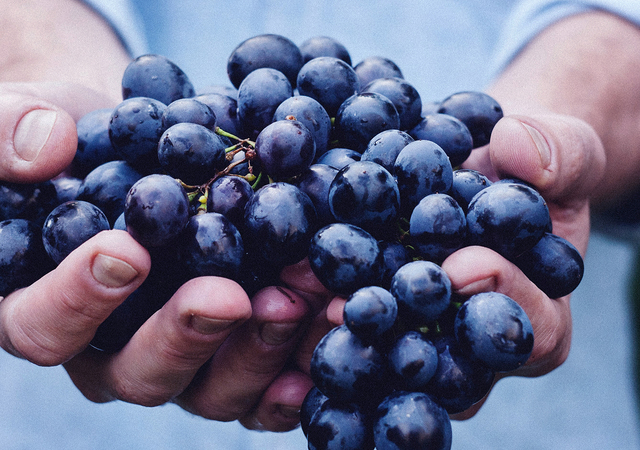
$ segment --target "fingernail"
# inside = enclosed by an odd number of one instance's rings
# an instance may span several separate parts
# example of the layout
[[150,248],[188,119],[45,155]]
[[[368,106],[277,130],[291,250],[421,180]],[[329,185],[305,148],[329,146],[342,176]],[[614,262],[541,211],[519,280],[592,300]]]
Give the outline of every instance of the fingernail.
[[295,333],[299,327],[299,323],[276,323],[271,322],[263,324],[260,330],[260,338],[266,343],[272,345],[278,345],[282,344],[291,338]]
[[528,132],[532,139],[540,155],[542,166],[545,168],[549,166],[551,162],[551,151],[549,146],[546,140],[542,134],[536,129],[525,123],[523,123],[524,127]]
[[25,161],[34,161],[48,140],[50,136],[57,118],[57,112],[50,110],[38,109],[28,113],[21,119],[16,128],[14,136],[14,147],[17,154]]
[[122,287],[130,283],[138,275],[138,271],[126,262],[116,258],[102,254],[98,254],[95,258],[91,270],[94,278],[100,283],[108,287],[115,288]]
[[291,406],[279,404],[276,407],[277,411],[284,416],[288,418],[295,419],[299,419],[300,415],[300,408],[298,407]]
[[191,316],[190,324],[193,329],[202,334],[209,335],[217,333],[228,329],[238,321],[233,320],[229,320],[217,319],[195,315]]
[[477,293],[482,292],[494,291],[496,288],[496,281],[494,277],[489,277],[484,279],[473,282],[455,291],[458,295],[468,296],[473,295]]

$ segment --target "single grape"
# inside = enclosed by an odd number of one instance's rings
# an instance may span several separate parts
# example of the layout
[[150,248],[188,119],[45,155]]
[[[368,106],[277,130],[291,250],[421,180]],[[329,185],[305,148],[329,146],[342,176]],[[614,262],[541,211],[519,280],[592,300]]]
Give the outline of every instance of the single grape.
[[16,218],[29,220],[41,227],[49,212],[59,204],[58,196],[56,188],[52,181],[45,181],[37,183],[33,183],[23,184],[0,181],[0,220],[16,219]]
[[404,245],[397,241],[381,240],[379,242],[379,246],[383,259],[383,264],[382,287],[389,289],[391,284],[391,280],[399,268],[408,263],[411,259],[408,249]]
[[388,77],[386,78],[378,78],[365,85],[361,91],[362,93],[373,92],[380,94],[388,98],[395,106],[400,119],[400,130],[411,130],[421,121],[422,103],[420,96],[416,88],[410,83],[402,78],[394,77]]
[[246,203],[253,197],[254,192],[251,186],[247,180],[241,177],[235,176],[223,176],[214,181],[211,185],[207,199],[207,211],[212,212],[216,212],[224,215],[237,227],[241,227],[244,219],[244,210]]
[[361,153],[351,149],[337,147],[329,150],[324,154],[320,155],[316,160],[316,163],[328,165],[338,170],[342,169],[345,166],[353,162],[361,160]]
[[391,375],[394,384],[398,390],[403,390],[420,391],[434,375],[436,371],[438,360],[438,353],[436,348],[433,343],[420,332],[411,330],[406,332],[398,337],[389,351],[387,357]]
[[162,116],[162,125],[164,130],[178,123],[192,123],[201,125],[215,132],[216,122],[216,116],[213,110],[206,104],[195,98],[182,98],[174,101],[166,106]]
[[119,158],[112,145],[109,135],[109,124],[113,110],[112,108],[103,108],[91,111],[80,118],[76,124],[78,139],[77,150],[71,165],[71,173],[76,177],[83,178],[91,171],[100,165]]
[[316,157],[325,153],[328,149],[331,136],[332,124],[330,117],[322,105],[316,100],[310,97],[302,95],[296,95],[285,100],[276,109],[273,117],[273,121],[283,120],[291,117],[304,125],[311,133],[314,139],[316,146]]
[[164,56],[156,54],[146,54],[138,57],[131,62],[125,70],[122,79],[122,91],[123,99],[138,97],[150,97],[166,105],[178,99],[192,97],[196,94],[193,86],[187,75],[173,62]]
[[313,164],[295,179],[294,184],[310,197],[316,209],[319,226],[323,226],[336,221],[330,209],[328,198],[330,186],[336,175],[338,170],[326,164]]
[[237,92],[234,92],[233,98],[224,94],[214,92],[197,95],[194,99],[209,106],[215,115],[216,119],[216,126],[217,126],[226,132],[237,136],[240,132],[237,114]]
[[84,201],[70,201],[57,206],[48,216],[42,229],[42,238],[46,252],[56,264],[60,264],[70,253],[90,238],[102,231],[111,229],[106,215],[96,206]]
[[473,147],[477,148],[488,144],[490,140],[492,130],[495,125],[503,116],[503,110],[496,100],[490,96],[482,92],[472,91],[454,93],[442,101],[437,113],[452,115],[464,123],[470,131],[473,141]]
[[314,58],[325,56],[328,56],[338,58],[351,66],[351,60],[350,55],[345,46],[332,37],[326,36],[314,36],[304,41],[299,47],[303,57],[304,64]]
[[58,201],[58,203],[63,203],[67,201],[76,200],[78,195],[79,189],[83,181],[84,180],[71,176],[60,176],[56,178],[51,180],[56,190]]
[[472,169],[458,169],[453,171],[453,181],[450,194],[457,202],[462,209],[467,212],[469,204],[475,195],[483,189],[491,185],[492,183],[484,174]]
[[391,60],[387,58],[378,56],[372,56],[364,59],[357,64],[354,69],[362,86],[366,86],[375,79],[391,77],[404,78],[400,68]]
[[377,163],[393,174],[394,170],[395,161],[401,150],[408,144],[415,140],[406,132],[399,130],[385,130],[373,137],[362,154],[360,160],[367,161],[372,161]]
[[471,154],[473,147],[473,138],[467,126],[460,120],[450,115],[437,113],[425,116],[412,128],[410,132],[411,136],[418,140],[428,140],[436,143],[443,149],[449,158],[452,166],[457,167],[467,160]]
[[389,291],[381,287],[375,286],[367,286],[356,291],[348,298],[344,306],[343,313],[344,323],[352,333],[356,334],[363,342],[374,342],[390,329],[394,325],[397,315],[398,310],[396,301]]
[[373,450],[374,446],[371,425],[371,418],[358,406],[354,404],[348,404],[328,399],[317,410],[307,428],[308,450]]
[[308,434],[308,428],[313,416],[327,399],[329,398],[321,392],[315,385],[309,391],[305,397],[301,406],[300,415],[300,427],[306,437]]

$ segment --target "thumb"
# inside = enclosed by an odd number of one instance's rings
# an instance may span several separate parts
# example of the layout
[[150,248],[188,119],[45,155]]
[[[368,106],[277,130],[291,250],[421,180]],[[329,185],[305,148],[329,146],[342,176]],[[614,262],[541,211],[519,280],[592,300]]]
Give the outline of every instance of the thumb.
[[493,131],[489,148],[491,163],[500,178],[515,177],[533,184],[547,200],[566,208],[577,202],[582,203],[592,194],[604,172],[606,158],[602,143],[595,130],[582,120],[570,116],[555,114],[526,116],[514,115],[505,117],[497,123]]
[[103,96],[89,89],[77,85],[57,83],[7,83],[0,85],[0,179],[11,182],[32,183],[50,179],[62,172],[71,163],[77,148],[77,133],[75,121],[91,110],[108,105],[108,100]]

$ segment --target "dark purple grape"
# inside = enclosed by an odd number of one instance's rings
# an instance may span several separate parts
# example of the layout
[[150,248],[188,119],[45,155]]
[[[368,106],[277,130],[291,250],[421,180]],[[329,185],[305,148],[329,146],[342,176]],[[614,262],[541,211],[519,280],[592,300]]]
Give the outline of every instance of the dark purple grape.
[[379,247],[383,257],[383,267],[382,286],[389,290],[391,283],[391,279],[398,269],[410,261],[410,256],[409,252],[405,246],[399,242],[383,240],[379,242]]
[[216,116],[216,126],[228,133],[238,136],[240,130],[239,128],[237,114],[237,93],[235,93],[233,97],[218,93],[209,93],[196,96],[195,99],[209,106]]
[[34,223],[25,219],[11,219],[0,222],[0,297],[4,297],[16,290],[30,285],[51,270],[54,266],[44,248],[40,227]]
[[247,203],[245,207],[244,224],[241,229],[247,248],[251,248],[251,253],[262,261],[278,266],[290,265],[298,262],[306,256],[309,247],[309,243],[317,228],[317,216],[312,202],[308,196],[295,186],[284,182],[278,182],[269,184],[259,189]]
[[104,108],[91,111],[80,118],[76,124],[78,139],[77,149],[71,167],[71,173],[76,177],[83,178],[92,170],[100,165],[113,160],[119,159],[111,143],[109,136],[109,124],[113,110],[112,108]]
[[318,231],[313,238],[310,244],[308,253],[311,269],[323,285],[333,292],[346,296],[365,286],[379,285],[381,280],[382,256],[376,240],[363,229],[349,224],[335,223],[326,226]]
[[385,130],[373,137],[362,154],[361,160],[366,161],[372,161],[381,165],[391,173],[393,174],[395,161],[398,155],[403,148],[415,140],[407,133],[400,130]]
[[513,261],[531,281],[550,298],[559,298],[569,294],[578,287],[584,274],[584,262],[578,250],[567,240],[551,233],[546,232],[534,247],[515,258]]
[[304,124],[296,120],[283,119],[274,122],[266,126],[257,137],[255,144],[255,150],[261,166],[269,176],[276,180],[285,180],[299,175],[309,167],[314,159],[316,150],[315,142],[312,134]]
[[170,243],[182,233],[189,219],[189,201],[186,191],[178,181],[168,175],[152,174],[139,179],[130,189],[125,199],[125,220],[128,232],[139,242],[147,248],[164,246]]
[[326,36],[315,36],[304,41],[304,42],[298,46],[302,54],[304,63],[318,57],[328,56],[338,58],[351,66],[351,60],[350,55],[345,46],[332,37]]
[[328,148],[331,135],[332,125],[330,117],[322,105],[316,100],[310,97],[301,95],[297,95],[283,101],[276,110],[273,117],[273,121],[283,120],[292,117],[303,124],[312,133],[316,146],[316,157],[325,153]]
[[216,212],[224,215],[237,227],[241,226],[244,219],[244,210],[246,203],[253,197],[254,192],[248,181],[243,178],[235,176],[224,176],[216,180],[211,184],[207,200],[207,211],[212,212]]
[[302,55],[298,47],[290,40],[283,36],[275,34],[262,34],[248,39],[239,44],[232,52],[227,63],[227,73],[232,84],[238,89],[242,82],[252,71],[262,68],[270,68],[275,69],[284,74],[292,86],[296,87],[296,77],[303,63]]
[[207,276],[220,276],[238,281],[245,251],[242,238],[236,227],[222,214],[211,212],[197,215],[191,217],[180,239],[179,248],[179,259],[186,267],[192,277]]
[[361,91],[362,93],[373,92],[380,94],[388,98],[395,106],[400,119],[400,130],[410,130],[421,121],[422,107],[422,102],[419,94],[416,88],[410,83],[402,78],[394,77],[388,77],[386,78],[378,78],[365,85]]
[[93,204],[102,210],[108,218],[110,224],[113,225],[115,221],[124,211],[124,204],[126,196],[133,184],[143,177],[141,174],[125,161],[111,161],[97,167],[86,176],[79,187],[77,199],[89,202]]
[[368,345],[361,340],[344,325],[340,325],[332,330],[323,337],[317,345],[313,353],[310,365],[310,375],[315,384],[321,392],[331,399],[345,403],[375,404],[384,394],[385,369],[383,357],[373,345]]
[[390,292],[397,299],[399,316],[402,321],[411,325],[422,326],[437,319],[449,307],[451,296],[451,283],[446,273],[442,268],[433,262],[425,261],[414,261],[401,266],[392,279]]
[[156,170],[159,166],[157,155],[157,144],[164,130],[162,123],[162,115],[167,105],[157,100],[147,97],[132,97],[119,104],[113,111],[109,125],[109,136],[112,144],[119,158],[127,161],[138,170],[149,172]]
[[29,220],[41,226],[49,213],[59,204],[57,192],[55,185],[50,181],[28,184],[22,184],[0,181],[0,220],[16,219],[16,218]]
[[298,177],[293,183],[309,196],[315,206],[318,218],[318,223],[320,227],[336,221],[331,211],[328,200],[330,186],[336,175],[338,170],[326,164],[313,164]]
[[202,184],[213,178],[218,172],[223,170],[227,165],[225,145],[219,135],[204,126],[193,123],[179,123],[167,129],[162,135],[157,146],[157,158],[167,174],[179,179],[190,185],[197,185]]
[[284,74],[275,69],[267,68],[253,70],[243,81],[239,88],[237,100],[238,108],[238,121],[240,128],[247,137],[255,139],[262,130],[272,122],[275,111],[279,105],[293,94],[291,85]]
[[475,195],[483,189],[491,185],[492,183],[486,176],[475,170],[471,169],[459,169],[453,171],[453,181],[450,194],[458,203],[461,208],[466,212],[469,204]]
[[338,170],[353,162],[361,160],[361,153],[351,149],[343,148],[337,147],[339,148],[332,148],[318,158],[317,158],[315,163],[328,165]]
[[507,259],[512,259],[524,252],[531,249],[541,238],[545,232],[550,221],[549,211],[545,201],[537,191],[523,184],[507,183],[495,183],[480,191],[473,199],[468,207],[467,220],[470,243],[487,247],[499,253]]
[[321,392],[318,388],[314,386],[310,389],[302,403],[300,413],[300,427],[306,437],[308,434],[308,428],[313,416],[327,399],[329,398]]
[[358,93],[361,86],[354,70],[349,64],[338,58],[327,56],[323,56],[311,60],[303,65],[297,76],[297,86],[299,94],[313,98],[319,102],[331,117],[335,116],[341,104],[348,98]]
[[452,115],[464,123],[470,131],[473,141],[473,147],[477,148],[488,144],[490,139],[492,130],[495,125],[503,116],[503,110],[496,100],[484,93],[475,91],[466,91],[453,94],[442,101],[437,113]]
[[371,161],[359,161],[346,166],[338,172],[329,189],[328,201],[332,214],[338,221],[352,224],[362,228],[374,236],[380,238],[394,233],[400,206],[400,193],[393,177],[384,167]]
[[427,140],[432,141],[439,145],[445,152],[450,159],[451,165],[454,167],[461,165],[470,155],[473,148],[473,141],[471,133],[465,124],[458,119],[450,115],[444,114],[432,114],[424,117],[410,131],[411,136],[418,140]]
[[206,104],[194,98],[182,98],[174,101],[166,106],[162,116],[162,125],[165,130],[178,123],[192,123],[201,125],[215,132],[216,122],[216,116],[214,111]]
[[186,74],[174,63],[164,56],[155,54],[147,54],[136,58],[125,69],[122,80],[122,91],[123,99],[138,97],[147,97],[155,99],[166,105],[178,99],[192,97],[196,94],[193,86]]
[[387,359],[394,385],[399,390],[421,391],[436,372],[438,360],[438,353],[434,344],[421,333],[417,331],[408,331],[397,338],[388,353]]
[[400,120],[397,110],[391,101],[380,94],[370,92],[351,96],[342,103],[335,116],[335,135],[341,146],[353,149],[362,153],[372,139],[382,131],[400,128]]
[[444,194],[430,194],[423,198],[413,211],[410,218],[410,227],[409,232],[412,244],[422,258],[439,264],[451,254],[465,245],[467,233],[465,213],[451,196]]
[[51,181],[55,187],[58,199],[58,203],[63,203],[67,201],[71,201],[77,199],[78,192],[83,180],[75,177],[69,176],[61,176],[51,180]]
[[374,446],[371,425],[371,418],[358,406],[328,399],[317,410],[307,428],[308,450],[373,450]]
[[483,364],[465,355],[461,350],[453,337],[444,337],[433,341],[438,351],[438,365],[435,374],[427,384],[424,391],[436,402],[444,408],[449,414],[453,414],[465,411],[483,398],[490,391],[496,374]]
[[455,335],[461,349],[496,372],[506,372],[515,370],[526,362],[531,354],[534,343],[533,329],[530,320],[521,306],[509,297],[503,294],[495,292],[484,292],[472,296],[463,303],[456,316],[454,328]]
[[452,430],[450,420],[447,412],[424,393],[399,391],[392,394],[383,400],[379,406],[373,428],[374,432],[374,440],[377,450],[413,450],[418,449],[441,450],[450,450],[452,441]]
[[61,204],[50,213],[45,221],[42,231],[42,237],[45,251],[57,265],[74,250],[89,239],[102,231],[111,229],[106,215],[96,206],[84,201],[72,201]]
[[400,193],[403,214],[409,215],[422,198],[435,193],[449,193],[453,180],[453,170],[449,159],[441,147],[434,142],[421,140],[408,143],[401,151],[395,161],[394,172]]
[[356,334],[363,342],[373,343],[385,333],[394,325],[397,315],[397,303],[395,299],[388,290],[377,286],[368,286],[360,289],[353,293],[346,301],[343,312],[344,323],[352,333]]
[[196,97],[203,96],[207,96],[211,94],[222,95],[227,96],[233,99],[237,98],[237,88],[226,84],[212,84],[198,89]]
[[404,78],[400,68],[390,59],[378,56],[372,56],[366,58],[357,64],[354,69],[362,86],[366,86],[375,79],[382,78],[393,77]]

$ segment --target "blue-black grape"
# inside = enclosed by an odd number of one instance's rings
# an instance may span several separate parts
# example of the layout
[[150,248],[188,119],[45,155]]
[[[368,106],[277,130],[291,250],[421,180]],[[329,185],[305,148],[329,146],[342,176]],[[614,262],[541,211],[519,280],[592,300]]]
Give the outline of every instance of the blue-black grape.
[[328,398],[318,409],[313,416],[307,428],[308,450],[373,450],[374,446],[371,425],[371,417],[358,405],[345,403]]
[[567,240],[550,232],[546,232],[534,247],[518,256],[513,261],[536,286],[551,298],[559,298],[569,294],[575,290],[582,280],[584,273],[584,262],[578,250]]
[[376,404],[384,394],[385,368],[383,356],[375,347],[364,342],[348,329],[346,325],[341,325],[334,328],[322,338],[314,350],[310,365],[310,375],[318,389],[328,397],[344,403],[352,403]]
[[168,104],[178,99],[192,97],[196,94],[193,85],[186,74],[173,62],[164,56],[156,54],[140,55],[130,63],[125,70],[122,79],[122,91],[123,99],[138,97],[149,97],[155,99],[164,104]]
[[371,161],[359,161],[348,165],[339,171],[330,186],[328,197],[329,206],[333,215],[338,221],[352,224],[360,227],[376,237],[385,237],[394,231],[400,208],[400,193],[393,177],[385,168]]
[[205,183],[226,167],[227,163],[224,143],[218,134],[202,125],[184,122],[176,124],[168,128],[162,135],[157,146],[157,158],[166,173],[190,185],[197,185]]
[[219,93],[198,94],[194,99],[209,106],[216,116],[216,126],[228,133],[235,135],[240,134],[240,129],[238,124],[237,109],[237,93],[234,93],[233,97]]
[[341,104],[348,98],[358,93],[361,86],[354,70],[351,66],[339,58],[326,56],[313,59],[303,65],[297,76],[297,87],[300,95],[308,96],[318,101],[331,117],[335,116]]
[[400,152],[394,164],[394,171],[401,197],[401,207],[404,214],[409,215],[415,206],[427,195],[437,193],[449,193],[453,180],[453,170],[449,158],[441,147],[432,141],[419,140],[407,144]]
[[241,177],[235,176],[224,176],[217,179],[211,184],[207,198],[207,211],[212,212],[216,212],[224,215],[237,227],[241,227],[244,219],[244,210],[246,203],[253,197],[254,192],[251,186],[247,180]]
[[201,125],[215,132],[216,122],[216,116],[214,111],[206,104],[195,98],[182,98],[174,101],[166,106],[162,116],[162,125],[165,130],[178,123],[192,123]]
[[293,95],[292,86],[284,74],[275,69],[269,68],[259,68],[248,74],[239,87],[237,99],[238,109],[238,123],[244,135],[252,139],[256,138],[262,129],[271,123],[277,107],[285,100]]
[[328,149],[331,136],[332,124],[330,117],[322,105],[316,100],[310,97],[302,95],[297,95],[287,99],[280,104],[275,111],[273,118],[274,121],[283,120],[292,117],[303,124],[311,133],[314,139],[316,146],[316,158],[325,153]]
[[473,138],[467,126],[460,120],[450,115],[444,114],[432,114],[423,117],[410,131],[411,136],[419,140],[427,140],[432,141],[439,145],[445,152],[449,158],[452,166],[456,167],[462,164],[471,154],[473,147]]
[[126,161],[119,160],[105,163],[92,170],[83,180],[78,190],[77,199],[89,202],[93,204],[102,210],[108,218],[110,224],[113,225],[118,217],[124,212],[124,202],[129,189],[143,176]]
[[275,180],[285,180],[299,175],[310,166],[315,157],[316,149],[315,142],[312,134],[304,124],[296,120],[282,119],[267,125],[258,136],[255,143],[255,150],[260,162],[261,167]]
[[316,160],[316,163],[328,165],[338,170],[353,162],[361,160],[361,153],[351,149],[340,147],[329,149],[325,154],[320,155]]
[[362,154],[360,160],[365,161],[372,161],[379,164],[393,174],[394,172],[395,161],[401,150],[408,144],[415,140],[405,131],[397,130],[385,130],[373,137]]
[[148,97],[132,97],[119,104],[113,111],[109,125],[109,137],[119,159],[124,159],[137,169],[149,173],[158,169],[157,146],[164,129],[162,125],[162,116],[166,106],[163,102]]
[[475,148],[483,146],[489,143],[492,131],[495,125],[503,116],[503,110],[496,100],[487,94],[475,91],[466,91],[453,94],[442,101],[437,113],[447,114],[455,117],[464,123],[470,131],[473,141],[473,147]]
[[549,210],[543,197],[535,190],[523,184],[509,183],[495,183],[480,191],[473,199],[469,205],[467,215],[467,223],[469,234],[469,240],[471,244],[484,246],[494,250],[506,258],[511,259],[532,248],[541,238],[547,229],[550,222]]
[[534,343],[533,329],[530,320],[520,305],[506,295],[495,292],[483,292],[472,296],[461,306],[457,314],[454,327],[455,335],[461,349],[467,352],[493,370],[497,372],[506,372],[515,370],[527,361],[532,351]]
[[336,113],[334,126],[335,134],[340,146],[351,148],[362,153],[373,138],[382,131],[400,128],[400,118],[392,101],[380,94],[369,92],[351,96],[344,101]]
[[270,68],[275,69],[284,74],[292,86],[296,87],[296,77],[303,63],[303,58],[299,48],[289,39],[283,36],[275,34],[262,34],[247,39],[238,45],[231,54],[227,62],[227,73],[230,81],[238,89],[242,82],[252,71],[262,68]]
[[107,217],[96,205],[83,201],[70,201],[57,206],[48,216],[43,226],[42,237],[46,252],[57,265],[74,250],[86,241],[101,231],[109,230],[110,226]]
[[53,265],[43,245],[41,229],[38,225],[25,219],[11,219],[0,222],[0,297],[6,296],[15,290],[28,286],[52,269]]
[[78,140],[77,150],[71,165],[71,173],[78,178],[83,178],[92,170],[105,163],[119,158],[112,145],[109,136],[109,124],[113,110],[112,108],[103,108],[91,111],[80,118],[76,124]]
[[375,79],[391,77],[404,78],[401,70],[393,61],[387,58],[379,56],[372,56],[364,59],[354,66],[354,70],[356,73],[360,82],[363,87],[367,85]]
[[314,58],[325,56],[328,56],[338,58],[351,66],[351,58],[349,53],[345,46],[332,37],[326,36],[314,36],[304,41],[299,47],[303,57],[304,64]]
[[383,257],[382,282],[382,287],[390,288],[392,278],[400,267],[409,262],[411,258],[409,251],[403,244],[398,241],[382,240],[379,243],[379,247]]
[[469,204],[475,195],[483,189],[491,185],[493,183],[487,177],[478,171],[471,169],[458,169],[453,171],[453,182],[450,190],[450,194],[456,201],[466,214]]
[[308,196],[294,185],[283,182],[275,182],[267,185],[259,189],[245,205],[244,223],[241,229],[247,245],[253,255],[263,261],[279,266],[294,264],[302,260],[307,254],[310,241],[317,229],[317,215],[312,202]]
[[327,399],[329,398],[321,392],[315,385],[308,392],[305,397],[301,406],[300,415],[300,423],[301,429],[306,437],[308,434],[308,428],[313,416]]
[[378,407],[373,429],[374,433],[374,440],[377,450],[413,450],[418,449],[441,450],[450,450],[452,442],[452,432],[450,420],[447,412],[427,395],[419,392],[408,392],[398,391],[385,398]]
[[331,211],[328,200],[330,186],[336,175],[338,170],[326,164],[313,164],[294,180],[294,184],[310,197],[316,209],[319,227],[320,227],[336,221]]
[[421,119],[422,107],[422,103],[420,95],[415,87],[410,83],[402,78],[394,77],[388,77],[386,78],[377,78],[362,88],[361,93],[374,92],[382,95],[388,98],[395,106],[400,119],[400,129],[405,130],[410,130],[416,126]]
[[362,287],[380,284],[382,273],[382,255],[376,239],[364,230],[354,225],[339,223],[335,223],[326,226],[319,230],[313,237],[309,246],[308,254],[310,266],[313,272],[323,285],[333,292],[347,296]]
[[128,232],[145,247],[159,247],[170,243],[182,233],[189,219],[189,201],[186,191],[178,181],[168,175],[156,174],[151,174],[140,179],[132,186],[125,198],[125,220]]
[[363,342],[374,342],[390,329],[395,323],[398,311],[397,304],[395,299],[388,290],[378,286],[367,286],[356,291],[348,298],[344,306],[343,313],[344,323],[352,333],[356,334]]
[[439,264],[451,254],[466,244],[467,230],[465,213],[451,196],[437,193],[425,196],[414,209],[410,217],[409,235],[412,244],[422,258]]
[[205,276],[218,276],[238,280],[240,275],[245,252],[242,238],[239,232],[232,222],[223,215],[215,212],[211,212],[192,216],[181,236],[179,244],[179,255],[180,261],[186,268],[192,277]]
[[58,201],[59,203],[63,203],[67,201],[76,200],[78,195],[79,189],[83,181],[82,179],[71,176],[60,176],[50,181],[53,183],[56,190]]
[[392,380],[396,389],[400,390],[421,391],[435,373],[438,361],[438,353],[434,344],[421,333],[417,331],[410,330],[401,335],[396,339],[388,353],[387,358]]
[[400,267],[392,279],[390,291],[397,300],[399,315],[405,322],[420,326],[436,320],[449,306],[451,297],[451,283],[446,273],[439,265],[429,261],[412,261]]
[[49,213],[54,208],[59,204],[57,192],[55,186],[52,181],[45,181],[37,183],[23,184],[0,181],[0,220],[6,220],[18,218],[29,220],[41,226]]

